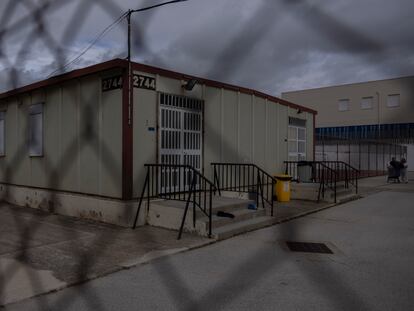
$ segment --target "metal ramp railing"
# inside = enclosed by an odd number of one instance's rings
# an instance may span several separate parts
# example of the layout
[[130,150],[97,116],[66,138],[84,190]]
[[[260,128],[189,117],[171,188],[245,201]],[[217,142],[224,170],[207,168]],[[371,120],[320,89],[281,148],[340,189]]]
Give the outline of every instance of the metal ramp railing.
[[196,210],[200,210],[204,215],[208,217],[208,233],[210,238],[212,234],[212,205],[213,195],[216,191],[215,185],[193,167],[189,165],[157,164],[145,164],[146,171],[146,175],[134,221],[133,227],[135,230],[143,201],[147,199],[147,212],[150,207],[150,200],[154,198],[160,198],[168,200],[184,201],[186,203],[177,239],[181,238],[190,205],[192,203],[193,217],[193,224],[195,228],[197,215]]
[[270,206],[271,216],[274,216],[274,201],[275,195],[274,190],[276,182],[276,179],[255,164],[237,163],[211,163],[213,170],[213,176],[214,184],[220,196],[222,191],[232,191],[250,193],[254,193],[256,203],[259,208],[260,200],[264,209],[265,207],[265,202]]

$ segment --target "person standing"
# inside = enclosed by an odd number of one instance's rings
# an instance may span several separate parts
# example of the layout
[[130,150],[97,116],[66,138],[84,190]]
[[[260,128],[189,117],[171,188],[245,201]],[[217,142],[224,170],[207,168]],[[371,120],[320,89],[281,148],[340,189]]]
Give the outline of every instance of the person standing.
[[408,167],[407,162],[405,158],[402,158],[400,162],[400,174],[402,182],[407,183],[408,183],[407,172]]
[[392,168],[393,172],[392,172],[391,176],[388,177],[393,178],[397,180],[397,182],[401,182],[400,181],[399,177],[400,179],[401,164],[398,160],[397,162],[395,157],[392,157],[392,159],[389,164]]

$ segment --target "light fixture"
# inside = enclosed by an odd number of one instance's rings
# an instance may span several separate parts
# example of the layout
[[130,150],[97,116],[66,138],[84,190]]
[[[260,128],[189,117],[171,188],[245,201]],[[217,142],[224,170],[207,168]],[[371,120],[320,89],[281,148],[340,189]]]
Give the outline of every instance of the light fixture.
[[297,114],[301,114],[303,111],[300,109],[298,109],[297,112]]
[[192,91],[195,86],[198,82],[196,79],[191,79],[189,80],[181,86],[186,90],[189,91]]

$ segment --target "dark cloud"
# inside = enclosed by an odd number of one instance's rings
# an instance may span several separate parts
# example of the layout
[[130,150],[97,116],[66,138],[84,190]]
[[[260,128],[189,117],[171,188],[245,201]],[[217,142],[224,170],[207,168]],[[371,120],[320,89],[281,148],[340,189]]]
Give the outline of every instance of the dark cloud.
[[[414,22],[410,15],[414,10],[414,2],[407,0],[386,1],[382,0],[368,0],[364,1],[348,0],[325,1],[317,0],[277,0],[273,1],[259,0],[252,1],[246,0],[191,0],[185,3],[147,12],[133,16],[133,54],[135,60],[162,67],[254,88],[277,95],[282,91],[414,74],[414,41],[411,34]],[[54,39],[65,33],[66,22],[74,25],[77,20],[71,13],[84,9],[88,18],[82,18],[74,35],[69,36],[71,43],[61,42],[67,59],[75,55],[102,29],[114,19],[112,12],[145,6],[155,2],[149,0],[137,1],[115,1],[105,0],[105,6],[88,9],[88,5],[68,6],[63,19],[58,10],[51,15],[47,25],[54,28]],[[102,42],[71,68],[81,67],[117,56],[126,57],[126,24],[122,23],[104,38]],[[44,67],[50,68],[56,61],[50,52],[44,55],[31,51],[27,56],[28,60],[43,58],[38,67],[32,65],[20,66],[20,70],[34,79],[44,78]],[[7,49],[1,52],[11,55],[22,40],[8,40]],[[9,65],[0,58],[0,68],[5,69]],[[47,55],[51,60],[46,64]],[[25,31],[19,31],[23,37]]]

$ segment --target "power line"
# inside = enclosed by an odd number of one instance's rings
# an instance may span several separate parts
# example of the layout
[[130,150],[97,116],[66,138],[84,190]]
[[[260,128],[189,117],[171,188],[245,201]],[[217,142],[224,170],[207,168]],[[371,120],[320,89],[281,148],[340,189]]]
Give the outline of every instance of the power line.
[[133,13],[137,12],[141,12],[153,9],[159,7],[171,4],[189,1],[187,0],[172,0],[174,1],[169,1],[150,6],[125,12],[116,20],[100,32],[90,44],[78,55],[73,59],[65,64],[61,67],[55,70],[51,73],[49,74],[48,78],[55,74],[61,70],[69,66],[74,63],[78,60],[92,48],[102,37],[114,27],[119,24],[122,20]]
[[124,12],[121,16],[112,23],[109,25],[99,33],[91,43],[77,56],[73,59],[51,73],[50,73],[48,77],[50,77],[61,70],[62,69],[69,66],[74,63],[78,60],[92,48],[102,37],[114,27],[120,23],[128,14],[128,12]]
[[152,9],[163,6],[167,5],[181,2],[185,2],[189,0],[175,0],[171,1],[165,2],[150,6],[139,9],[134,10],[130,10],[129,13],[140,12]]

